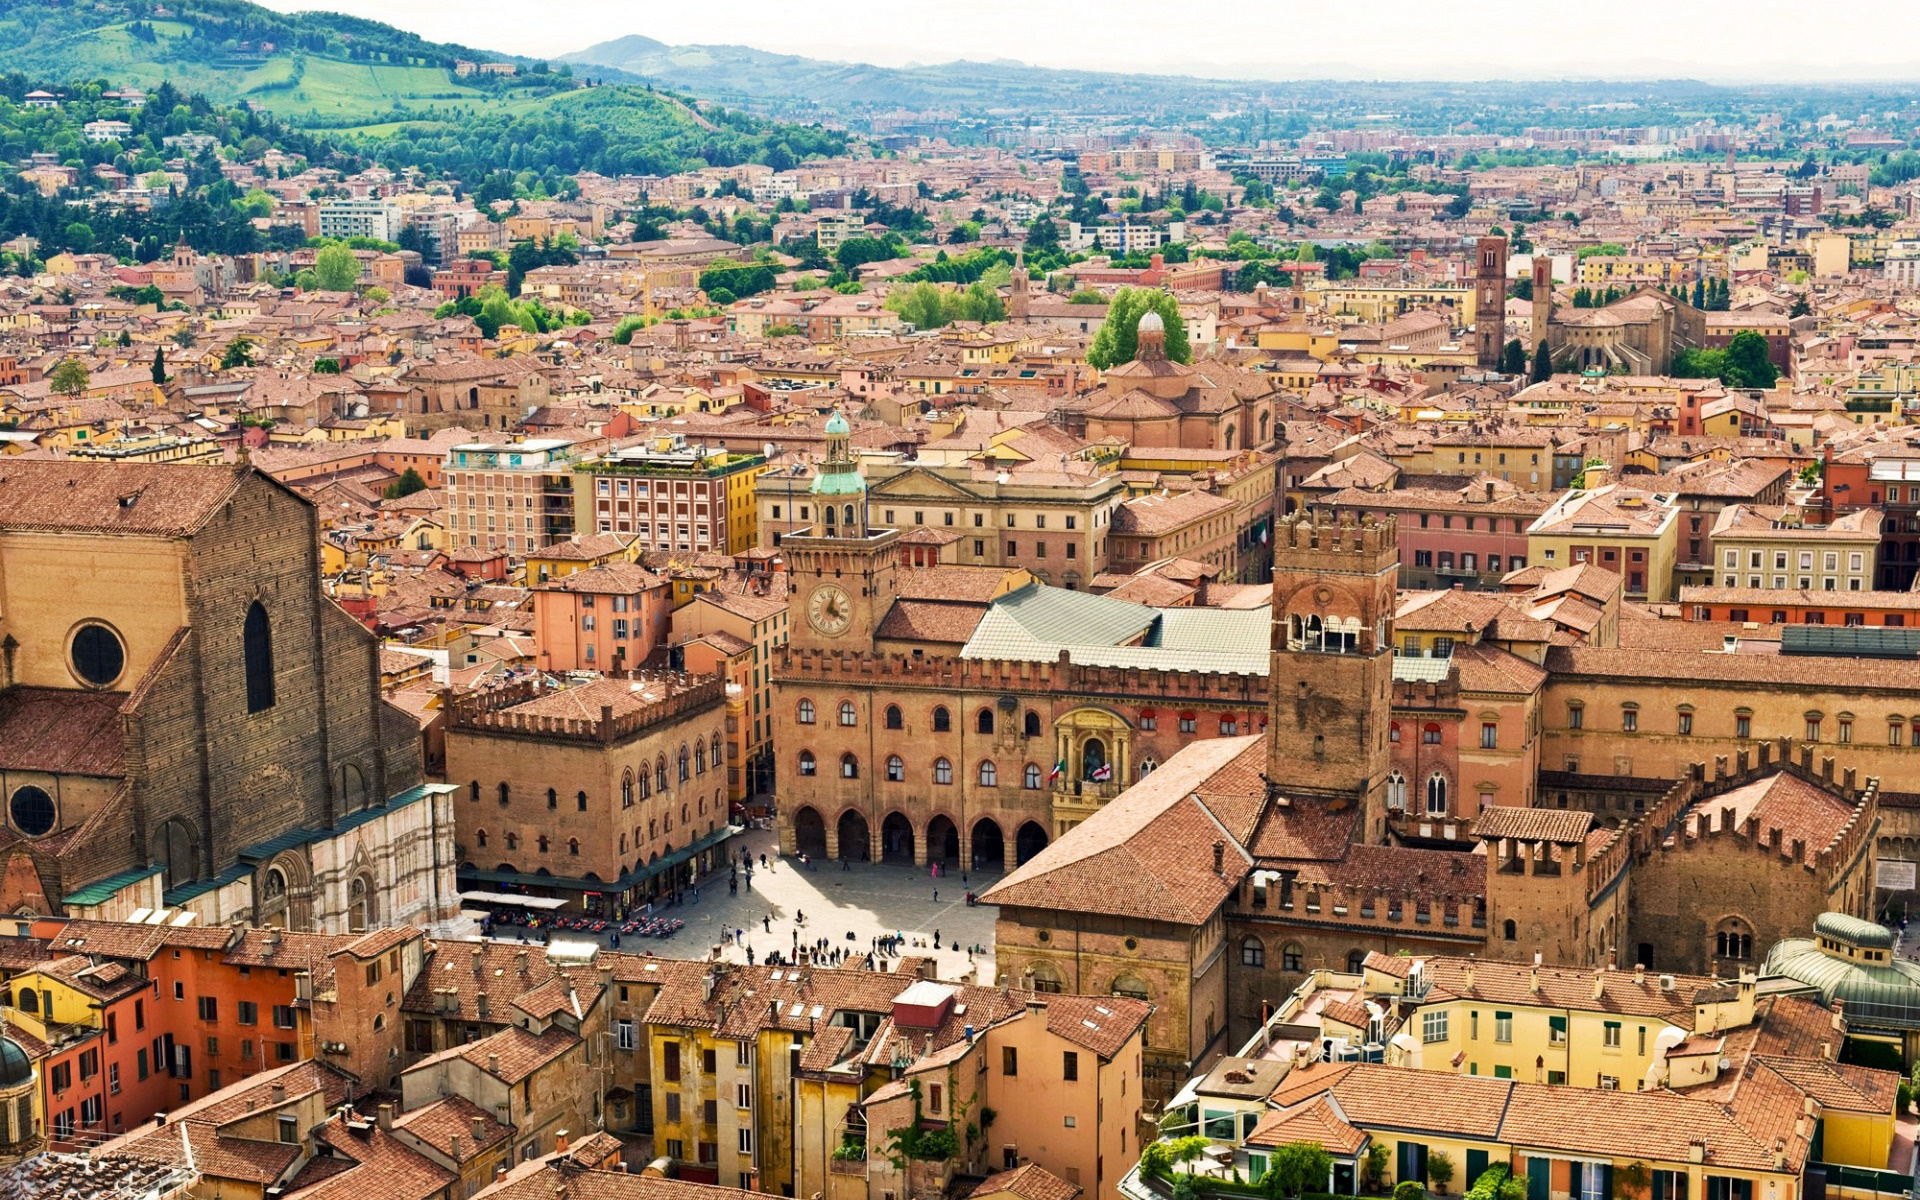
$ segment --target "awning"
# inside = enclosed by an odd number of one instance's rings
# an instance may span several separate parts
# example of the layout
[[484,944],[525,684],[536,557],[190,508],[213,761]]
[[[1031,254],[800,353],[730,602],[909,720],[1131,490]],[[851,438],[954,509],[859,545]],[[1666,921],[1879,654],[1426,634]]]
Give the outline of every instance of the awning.
[[508,893],[481,891],[464,891],[459,894],[461,900],[477,904],[515,905],[532,909],[552,910],[564,907],[566,902],[557,898],[539,897]]
[[[502,884],[553,889],[566,892],[621,893],[690,860],[699,853],[721,844],[744,831],[742,826],[726,825],[636,871],[629,871],[612,881],[521,872],[460,868],[458,875],[463,884]],[[532,899],[516,895],[511,898],[517,902]]]

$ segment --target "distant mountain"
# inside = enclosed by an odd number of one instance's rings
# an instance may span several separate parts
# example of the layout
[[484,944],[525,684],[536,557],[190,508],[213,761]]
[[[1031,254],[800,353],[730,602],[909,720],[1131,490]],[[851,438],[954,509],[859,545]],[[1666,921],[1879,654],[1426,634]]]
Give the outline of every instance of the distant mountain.
[[1041,68],[1014,61],[957,62],[892,68],[774,53],[742,45],[669,45],[637,35],[600,43],[556,60],[581,68],[612,68],[663,86],[738,105],[789,114],[817,110],[845,113],[870,113],[898,108],[950,110],[962,114],[1108,110],[1140,118],[1186,111],[1250,89],[1244,82]]

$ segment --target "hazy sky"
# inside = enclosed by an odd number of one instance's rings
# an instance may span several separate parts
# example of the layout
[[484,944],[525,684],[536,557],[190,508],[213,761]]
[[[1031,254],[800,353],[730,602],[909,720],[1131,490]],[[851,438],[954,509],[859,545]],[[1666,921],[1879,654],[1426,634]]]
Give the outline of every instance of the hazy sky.
[[[430,38],[529,56],[554,56],[631,33],[671,43],[739,43],[776,51],[885,65],[1008,57],[1040,65],[1247,77],[1507,78],[1536,76],[1802,79],[1838,82],[1920,78],[1920,54],[1910,48],[1911,0],[1854,0],[1839,20],[1820,20],[1826,4],[1792,0],[1576,0],[1570,4],[1520,0],[1377,0],[1367,4],[1263,0],[1203,8],[1155,0],[732,0],[724,2],[579,0],[263,0],[279,10],[326,8],[393,23]],[[1862,36],[1877,26],[1889,36]]]

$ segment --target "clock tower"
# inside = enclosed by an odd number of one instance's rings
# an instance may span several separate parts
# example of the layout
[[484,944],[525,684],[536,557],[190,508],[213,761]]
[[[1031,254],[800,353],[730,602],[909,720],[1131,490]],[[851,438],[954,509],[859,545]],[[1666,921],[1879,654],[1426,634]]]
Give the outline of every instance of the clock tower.
[[898,530],[869,527],[866,486],[851,452],[849,423],[836,411],[825,426],[826,458],[807,491],[813,524],[784,536],[779,543],[790,584],[789,643],[797,648],[871,650],[875,630],[897,596]]

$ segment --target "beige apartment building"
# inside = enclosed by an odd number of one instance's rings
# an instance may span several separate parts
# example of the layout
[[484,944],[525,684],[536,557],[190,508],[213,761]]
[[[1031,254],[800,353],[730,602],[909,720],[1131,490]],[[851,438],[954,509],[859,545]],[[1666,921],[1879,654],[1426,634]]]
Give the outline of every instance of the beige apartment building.
[[[1078,590],[1109,566],[1111,522],[1127,491],[1120,473],[1071,458],[1066,463],[1038,462],[999,467],[970,463],[946,467],[904,461],[867,465],[867,520],[872,527],[900,529],[908,534],[902,545],[905,566],[930,566],[942,563],[1027,569],[1039,582]],[[806,478],[775,471],[759,477],[757,487],[763,547],[774,548],[786,534],[815,523]]]
[[1814,591],[1870,591],[1875,576],[1882,513],[1879,509],[1864,509],[1838,516],[1828,524],[1804,521],[1798,510],[1781,506],[1733,505],[1721,511],[1711,533],[1719,586]]
[[1674,570],[1678,512],[1672,494],[1640,491],[1616,484],[1590,489],[1571,489],[1529,526],[1527,563],[1550,569],[1592,563],[1621,575],[1626,599],[1662,603],[1675,599]]

